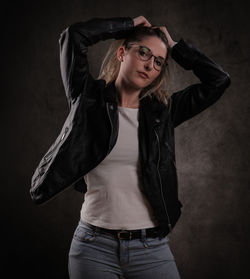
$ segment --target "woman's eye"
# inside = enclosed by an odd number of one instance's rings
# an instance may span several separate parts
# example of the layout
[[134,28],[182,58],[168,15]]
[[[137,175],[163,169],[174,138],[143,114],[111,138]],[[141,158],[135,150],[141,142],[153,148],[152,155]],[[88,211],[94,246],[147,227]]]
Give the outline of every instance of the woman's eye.
[[156,60],[157,65],[160,66],[162,65],[162,62],[158,60]]
[[147,54],[142,50],[139,50],[139,54],[143,56]]

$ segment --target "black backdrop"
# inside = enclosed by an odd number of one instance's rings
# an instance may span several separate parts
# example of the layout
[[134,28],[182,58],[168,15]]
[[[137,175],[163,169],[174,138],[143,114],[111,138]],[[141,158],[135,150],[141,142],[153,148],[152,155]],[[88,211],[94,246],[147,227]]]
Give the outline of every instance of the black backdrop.
[[[176,149],[180,199],[183,203],[182,216],[170,237],[170,244],[182,277],[186,279],[203,278],[247,278],[249,251],[249,164],[249,118],[250,114],[249,79],[249,51],[250,47],[249,28],[249,7],[246,1],[207,0],[131,1],[42,1],[22,1],[5,3],[1,9],[1,130],[1,229],[1,244],[2,265],[1,272],[7,272],[6,278],[13,278],[17,275],[29,278],[68,278],[67,267],[67,256],[73,232],[79,219],[82,200],[81,194],[69,189],[52,201],[42,206],[33,205],[29,195],[30,181],[33,173],[42,156],[57,136],[68,113],[68,108],[60,75],[58,38],[62,30],[75,21],[86,20],[92,17],[135,16],[144,15],[152,24],[165,25],[173,39],[177,41],[182,37],[188,40],[221,65],[231,75],[232,83],[230,87],[218,102],[207,110],[176,128]],[[172,69],[174,75],[170,85],[173,91],[198,81],[191,71],[186,71],[173,62]],[[110,42],[106,41],[89,48],[89,62],[91,71],[96,78],[104,54]]]

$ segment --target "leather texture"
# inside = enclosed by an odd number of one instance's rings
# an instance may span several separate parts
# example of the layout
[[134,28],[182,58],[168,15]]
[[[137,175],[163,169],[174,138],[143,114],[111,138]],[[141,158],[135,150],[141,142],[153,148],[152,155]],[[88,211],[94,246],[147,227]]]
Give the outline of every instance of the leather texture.
[[[32,200],[37,204],[43,204],[55,197],[64,190],[71,186],[84,194],[87,190],[87,186],[84,180],[83,176],[98,165],[111,151],[117,140],[119,127],[118,114],[114,81],[108,84],[103,80],[94,79],[89,70],[87,58],[88,47],[102,40],[123,38],[134,29],[133,19],[129,17],[114,17],[112,18],[94,18],[84,22],[77,22],[66,28],[61,34],[59,39],[60,55],[60,66],[62,79],[70,111],[58,137],[41,159],[32,177],[30,192]],[[174,46],[171,51],[171,57],[186,70],[192,70],[200,81],[172,94],[168,107],[153,97],[152,99],[148,96],[140,100],[139,113],[139,154],[142,176],[143,192],[150,203],[164,235],[168,234],[173,228],[180,217],[182,204],[178,198],[178,182],[175,159],[174,128],[203,111],[217,101],[229,86],[231,82],[229,74],[222,69],[222,67],[206,56],[182,37]]]

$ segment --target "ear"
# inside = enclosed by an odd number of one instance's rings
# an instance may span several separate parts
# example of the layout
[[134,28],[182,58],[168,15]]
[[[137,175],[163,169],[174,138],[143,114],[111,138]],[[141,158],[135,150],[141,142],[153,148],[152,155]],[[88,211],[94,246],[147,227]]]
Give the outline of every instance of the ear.
[[121,63],[123,61],[123,57],[125,53],[125,49],[124,46],[120,46],[117,51],[117,58]]

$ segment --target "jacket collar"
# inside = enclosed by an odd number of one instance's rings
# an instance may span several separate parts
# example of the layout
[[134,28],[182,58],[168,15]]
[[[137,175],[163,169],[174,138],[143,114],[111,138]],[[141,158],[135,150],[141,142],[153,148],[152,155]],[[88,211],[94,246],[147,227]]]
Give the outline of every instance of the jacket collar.
[[[152,99],[148,96],[146,96],[146,97],[140,100],[140,106],[145,107],[148,109],[149,109],[154,112],[163,110],[166,107],[163,103],[159,102],[155,96],[152,97]],[[117,105],[116,97],[116,93],[115,80],[114,80],[105,87],[104,92],[104,98],[105,102],[109,102],[113,103]]]

